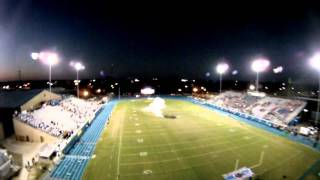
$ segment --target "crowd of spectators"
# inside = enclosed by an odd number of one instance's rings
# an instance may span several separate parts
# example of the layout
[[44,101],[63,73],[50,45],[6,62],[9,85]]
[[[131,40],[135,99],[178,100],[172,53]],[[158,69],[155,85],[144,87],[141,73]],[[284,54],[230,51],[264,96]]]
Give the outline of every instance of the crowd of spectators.
[[265,119],[277,124],[282,124],[287,125],[302,111],[306,104],[305,102],[298,100],[280,98],[264,96],[265,97],[258,96],[254,96],[247,93],[228,91],[220,94],[209,100],[213,104],[229,109],[233,111],[239,112],[254,116],[258,118]]
[[81,128],[87,121],[93,119],[97,110],[98,110],[99,106],[98,102],[91,101],[91,102],[76,98],[72,97],[69,97],[57,102],[53,105],[54,104],[49,102],[42,105],[40,109],[34,110],[29,112],[25,111],[21,112],[18,116],[18,119],[26,123],[31,126],[41,130],[49,134],[57,137],[64,136],[69,136],[74,133],[77,129]]
[[250,109],[248,109],[248,112],[253,115],[257,117],[269,120],[277,121],[279,123],[289,124],[294,118],[296,116],[300,113],[303,109],[305,105],[305,102],[298,100],[286,99],[269,97],[265,97],[264,99],[252,105]]
[[244,113],[245,113],[246,108],[255,103],[261,99],[261,97],[253,96],[249,95],[245,93],[229,91],[225,92],[220,94],[221,95],[216,96],[212,99],[209,101],[219,106],[221,106],[230,109],[234,111],[238,111]]

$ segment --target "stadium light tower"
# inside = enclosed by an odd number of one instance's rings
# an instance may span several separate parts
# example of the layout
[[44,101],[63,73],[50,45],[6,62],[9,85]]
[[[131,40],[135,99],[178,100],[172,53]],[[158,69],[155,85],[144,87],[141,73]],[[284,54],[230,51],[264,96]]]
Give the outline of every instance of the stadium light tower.
[[57,64],[59,62],[59,58],[57,53],[51,52],[42,52],[38,53],[36,52],[32,52],[31,54],[31,58],[34,60],[39,60],[43,62],[43,63],[48,65],[49,67],[49,90],[51,93],[51,87],[52,85],[51,78],[52,80],[51,76],[52,66]]
[[258,58],[260,59],[256,59],[252,62],[251,67],[254,72],[256,72],[256,91],[259,91],[259,73],[264,71],[269,67],[270,63],[270,61],[266,59],[262,58]]
[[319,100],[320,102],[320,52],[315,53],[310,59],[309,62],[310,66],[318,71],[318,77],[319,75],[318,80],[319,78],[318,87],[318,94],[317,109],[315,122],[317,126],[318,125],[319,117],[320,104]]
[[77,92],[77,96],[79,99],[79,86],[80,82],[79,77],[79,71],[86,69],[84,68],[86,67],[79,62],[74,62],[76,63],[71,62],[71,64],[75,69],[77,73],[77,78],[76,76],[77,80],[76,78]]
[[216,70],[219,75],[220,79],[219,77],[220,81],[220,86],[219,93],[221,93],[222,89],[222,75],[227,72],[228,68],[229,70],[229,65],[225,63],[220,63],[216,66]]

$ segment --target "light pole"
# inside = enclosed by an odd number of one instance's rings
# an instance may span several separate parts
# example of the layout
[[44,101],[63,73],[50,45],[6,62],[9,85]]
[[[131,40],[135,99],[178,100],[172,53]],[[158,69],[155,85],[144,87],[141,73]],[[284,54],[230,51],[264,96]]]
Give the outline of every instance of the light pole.
[[79,62],[74,62],[76,63],[71,63],[71,65],[75,68],[76,72],[77,77],[76,75],[77,80],[76,78],[77,92],[77,96],[79,99],[79,86],[80,82],[79,77],[79,72],[80,70],[84,70],[85,68],[86,67]]
[[120,89],[120,84],[118,87],[118,98],[120,101],[120,95],[121,97],[120,92],[121,94]]
[[58,54],[57,54],[53,52],[44,52],[36,53],[38,52],[35,52],[31,53],[31,58],[34,60],[39,60],[48,65],[49,67],[49,90],[51,93],[52,79],[52,66],[55,65],[59,62],[59,59]]
[[220,84],[219,87],[219,93],[221,93],[222,89],[222,75],[229,69],[229,65],[225,63],[220,63],[216,66],[216,70],[219,75]]
[[320,52],[317,52],[319,53],[315,53],[310,59],[309,62],[310,66],[317,70],[318,76],[318,94],[317,107],[315,123],[317,127],[319,119],[320,103]]
[[256,72],[256,90],[258,93],[259,89],[259,73],[264,71],[269,67],[270,63],[270,61],[266,59],[260,58],[261,59],[257,59],[252,62],[251,67],[254,72]]
[[51,73],[52,65],[50,62],[49,67],[49,90],[51,93],[51,88],[52,84],[51,79]]

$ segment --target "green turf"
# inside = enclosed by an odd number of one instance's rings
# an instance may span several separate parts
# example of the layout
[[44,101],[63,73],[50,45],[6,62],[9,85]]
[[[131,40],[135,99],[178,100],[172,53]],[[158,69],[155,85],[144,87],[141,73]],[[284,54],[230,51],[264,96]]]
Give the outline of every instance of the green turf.
[[[222,179],[223,174],[233,171],[236,167],[236,161],[238,161],[238,167],[251,167],[256,174],[256,179],[268,179],[272,180],[283,179],[284,174],[287,179],[297,179],[314,163],[320,158],[320,154],[312,149],[257,128],[240,122],[229,117],[204,108],[185,101],[166,99],[165,114],[176,115],[176,119],[157,118],[151,113],[142,110],[151,102],[143,98],[142,100],[134,100],[122,101],[117,105],[112,114],[110,123],[106,127],[102,136],[96,146],[95,157],[88,163],[83,179],[128,179],[132,180],[139,179],[172,179],[176,180],[203,179]],[[263,157],[261,163],[258,162]]]

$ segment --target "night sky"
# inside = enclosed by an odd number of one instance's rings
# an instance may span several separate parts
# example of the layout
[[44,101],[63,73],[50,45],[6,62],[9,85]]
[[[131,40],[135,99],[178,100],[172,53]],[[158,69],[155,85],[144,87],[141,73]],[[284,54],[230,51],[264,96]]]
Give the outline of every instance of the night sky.
[[[273,67],[280,65],[284,67],[284,72],[279,75],[273,74],[271,69],[261,76],[262,80],[281,80],[292,77],[295,82],[316,82],[316,72],[308,66],[307,61],[314,51],[320,50],[320,10],[314,2],[310,1],[303,4],[264,4],[260,2],[256,4],[235,4],[231,3],[222,5],[216,3],[206,4],[128,4],[124,2],[120,4],[100,4],[89,1],[85,3],[77,1],[67,3],[60,1],[29,1],[1,0],[0,5],[0,80],[17,80],[19,68],[23,79],[46,79],[48,75],[48,66],[31,60],[30,55],[31,51],[52,50],[58,52],[61,57],[61,62],[53,68],[53,79],[75,79],[75,73],[69,65],[69,60],[80,60],[85,64],[86,70],[81,73],[82,78],[92,78],[101,77],[99,72],[103,71],[105,76],[123,77],[127,76],[148,77],[165,77],[176,76],[190,78],[201,78],[218,79],[213,67],[222,59],[230,63],[231,70],[236,69],[240,72],[235,78],[230,73],[224,78],[229,79],[254,80],[255,76],[250,69],[250,61],[257,56],[264,56],[270,59]],[[210,78],[205,76],[206,72],[211,72]]]

